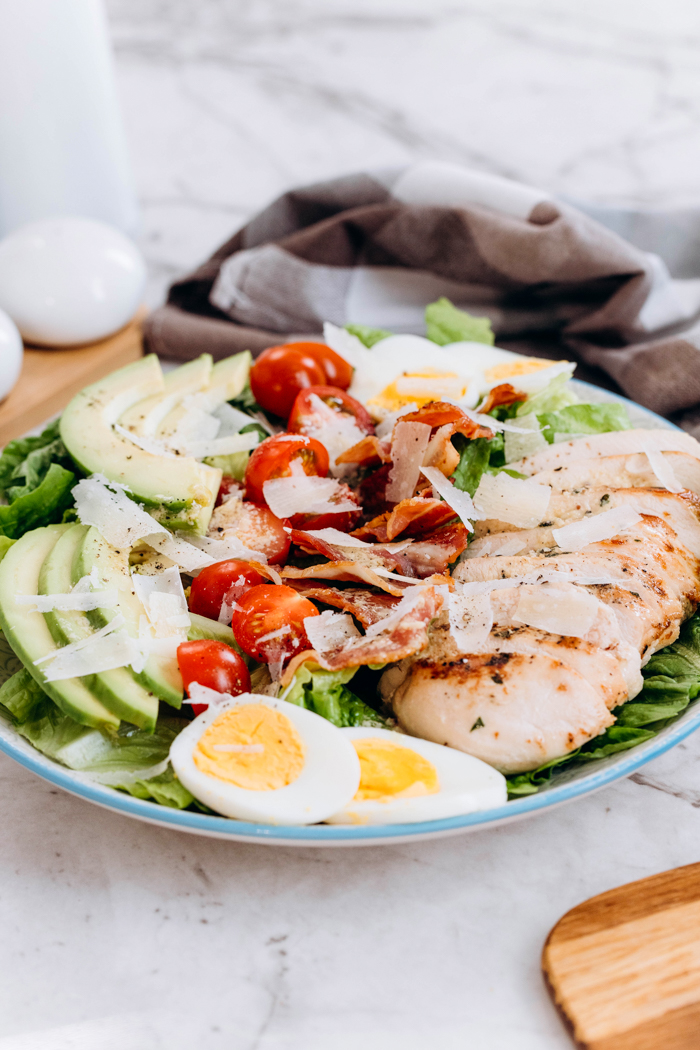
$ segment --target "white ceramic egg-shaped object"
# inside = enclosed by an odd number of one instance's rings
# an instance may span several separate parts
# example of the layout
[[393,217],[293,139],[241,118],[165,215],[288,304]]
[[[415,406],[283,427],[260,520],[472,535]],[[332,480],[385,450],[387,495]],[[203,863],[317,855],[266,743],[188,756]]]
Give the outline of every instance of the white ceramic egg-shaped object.
[[12,320],[4,311],[0,309],[0,400],[7,396],[17,381],[21,370],[23,355],[23,342],[17,327]]
[[51,346],[75,346],[105,338],[123,327],[133,316],[141,302],[146,276],[145,263],[136,245],[118,230],[102,222],[74,216],[65,216],[34,222],[14,231],[0,242],[0,307],[10,315],[27,343]]

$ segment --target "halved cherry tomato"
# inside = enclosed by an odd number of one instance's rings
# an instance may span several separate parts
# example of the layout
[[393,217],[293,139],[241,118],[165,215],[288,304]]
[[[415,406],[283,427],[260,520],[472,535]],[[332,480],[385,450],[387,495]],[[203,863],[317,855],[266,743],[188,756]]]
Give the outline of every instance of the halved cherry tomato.
[[219,506],[226,502],[229,497],[237,492],[242,487],[236,479],[231,476],[223,475],[220,485],[215,506]]
[[291,345],[269,347],[254,361],[250,373],[250,384],[253,395],[258,403],[267,411],[286,419],[299,391],[306,387],[323,384],[326,379],[326,375],[321,365],[313,356]]
[[[290,545],[289,535],[284,529],[288,519],[281,520],[265,505],[261,505],[251,502],[243,502],[235,500],[225,506],[227,513],[218,528],[218,533],[235,536],[249,550],[257,551],[265,555],[269,563],[274,564],[283,563],[288,553]],[[217,539],[217,530],[213,534]]]
[[276,435],[266,439],[253,450],[249,459],[245,474],[246,498],[258,503],[264,503],[263,485],[265,481],[292,475],[291,461],[298,461],[307,475],[327,476],[329,466],[328,452],[318,440],[304,436]]
[[293,515],[289,520],[292,527],[299,530],[333,528],[343,532],[349,532],[357,526],[362,515],[362,507],[356,495],[349,486],[341,484],[336,493],[328,502],[335,503],[343,503],[350,501],[356,505],[356,510],[348,511],[301,514]]
[[[241,655],[228,645],[222,642],[209,639],[200,639],[182,643],[177,647],[177,658],[185,689],[189,693],[189,687],[194,682],[222,693],[228,693],[234,696],[250,691],[251,680],[247,667]],[[196,715],[207,709],[208,704],[192,704],[192,709]]]
[[189,600],[189,611],[218,621],[224,599],[229,603],[236,601],[248,590],[263,583],[265,579],[245,561],[232,559],[218,562],[204,568],[192,582]]
[[287,585],[262,585],[249,590],[238,603],[234,611],[231,625],[236,640],[244,652],[255,659],[265,663],[282,660],[311,647],[306,634],[303,621],[306,617],[319,615],[315,605]]
[[286,345],[302,351],[312,357],[321,367],[325,375],[326,383],[343,390],[347,390],[352,381],[353,367],[326,343],[308,342],[294,342]]
[[[343,415],[351,418],[358,428],[368,434],[374,434],[374,425],[370,415],[361,403],[339,388],[331,386],[313,386],[300,391],[295,400],[290,414],[287,429],[293,433],[308,433],[313,432],[307,428],[320,429],[336,415]],[[313,398],[317,398],[327,407],[327,411],[316,403]]]

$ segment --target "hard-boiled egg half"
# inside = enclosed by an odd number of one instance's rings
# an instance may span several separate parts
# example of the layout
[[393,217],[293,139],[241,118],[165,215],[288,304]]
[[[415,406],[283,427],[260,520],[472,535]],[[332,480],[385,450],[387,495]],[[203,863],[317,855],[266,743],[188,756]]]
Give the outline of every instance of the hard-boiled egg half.
[[321,822],[348,804],[357,791],[360,779],[360,763],[352,740],[328,721],[312,712],[287,702],[249,693],[212,705],[177,736],[171,747],[170,760],[178,779],[196,798],[217,812],[236,819],[280,825],[301,825]]
[[356,748],[361,768],[360,785],[352,800],[326,821],[335,824],[379,824],[419,822],[447,818],[505,804],[507,800],[507,786],[503,775],[482,761],[452,748],[385,729],[356,727],[339,730]]
[[498,347],[474,342],[459,342],[441,346],[426,338],[414,335],[394,335],[377,342],[370,350],[356,351],[351,362],[355,367],[349,393],[364,404],[378,419],[388,412],[395,412],[409,404],[421,405],[434,400],[456,401],[468,408],[475,407],[483,394],[496,384],[550,369],[552,361],[526,357]]

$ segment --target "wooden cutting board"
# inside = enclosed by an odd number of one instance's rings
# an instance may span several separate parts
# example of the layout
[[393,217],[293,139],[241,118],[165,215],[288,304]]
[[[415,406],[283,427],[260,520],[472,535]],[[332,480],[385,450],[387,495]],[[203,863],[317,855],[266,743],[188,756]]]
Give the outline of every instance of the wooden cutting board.
[[72,349],[25,348],[22,371],[17,384],[0,406],[0,447],[46,420],[63,409],[72,396],[84,387],[112,371],[139,358],[143,354],[142,323],[147,311],[143,308],[127,326],[112,336],[99,342]]
[[693,864],[614,889],[587,901],[567,913],[552,930],[544,947],[542,963],[547,985],[577,1045],[585,1050],[698,1050],[700,1046],[700,864]]

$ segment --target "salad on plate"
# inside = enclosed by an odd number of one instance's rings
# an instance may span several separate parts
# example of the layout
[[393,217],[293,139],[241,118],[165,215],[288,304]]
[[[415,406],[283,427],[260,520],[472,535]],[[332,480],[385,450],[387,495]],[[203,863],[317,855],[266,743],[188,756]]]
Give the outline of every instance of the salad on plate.
[[165,374],[155,356],[147,356],[81,391],[45,432],[9,443],[0,458],[0,627],[14,655],[13,672],[0,688],[0,715],[35,749],[85,778],[160,805],[274,825],[414,823],[458,816],[537,791],[564,769],[636,746],[662,729],[700,694],[700,443],[678,430],[633,428],[621,401],[582,403],[571,381],[574,363],[527,357],[496,347],[490,325],[442,299],[426,308],[426,336],[402,335],[358,325],[324,326],[324,342],[294,342],[215,362],[206,354]]

